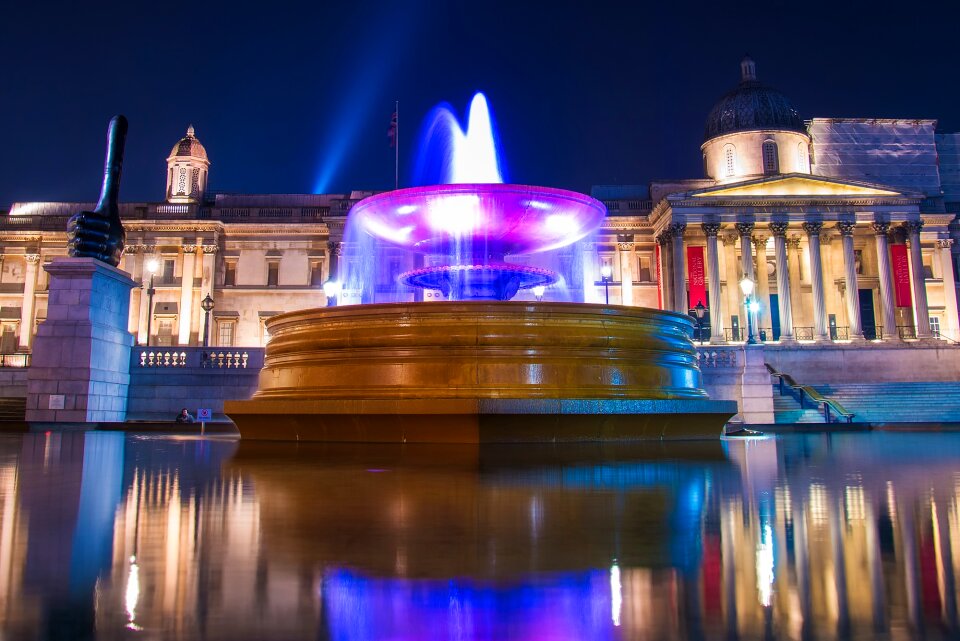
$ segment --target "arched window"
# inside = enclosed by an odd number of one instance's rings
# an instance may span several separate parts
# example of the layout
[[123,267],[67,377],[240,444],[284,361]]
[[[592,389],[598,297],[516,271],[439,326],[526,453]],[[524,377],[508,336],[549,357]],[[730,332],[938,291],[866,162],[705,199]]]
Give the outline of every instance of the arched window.
[[724,147],[725,175],[727,177],[731,177],[736,175],[736,157],[735,146],[729,144]]
[[762,156],[763,170],[764,174],[775,174],[779,172],[778,149],[776,142],[772,140],[763,141],[762,148]]
[[804,172],[809,172],[809,162],[808,147],[806,143],[800,142],[802,143],[798,143],[798,168]]

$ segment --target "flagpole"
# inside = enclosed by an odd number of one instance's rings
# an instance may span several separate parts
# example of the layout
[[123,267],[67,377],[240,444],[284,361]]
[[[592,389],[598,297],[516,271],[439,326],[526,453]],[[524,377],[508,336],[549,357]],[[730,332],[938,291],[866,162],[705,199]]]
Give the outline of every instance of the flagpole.
[[399,181],[399,101],[397,100],[395,104],[395,112],[397,117],[394,142],[395,140],[395,189],[398,189]]

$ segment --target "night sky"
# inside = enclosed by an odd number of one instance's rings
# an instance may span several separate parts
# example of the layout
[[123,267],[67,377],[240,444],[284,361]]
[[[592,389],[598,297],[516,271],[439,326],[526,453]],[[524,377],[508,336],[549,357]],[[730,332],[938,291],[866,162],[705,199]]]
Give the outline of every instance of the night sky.
[[756,60],[759,78],[785,92],[802,116],[937,118],[940,132],[960,131],[960,97],[956,27],[960,13],[957,3],[743,3],[502,1],[389,3],[321,1],[304,3],[238,2],[8,3],[0,20],[0,111],[5,147],[4,170],[0,175],[0,211],[16,200],[96,200],[101,177],[106,125],[113,113],[124,113],[130,121],[121,199],[162,201],[166,156],[191,122],[211,157],[211,190],[256,193],[340,192],[355,189],[385,189],[393,187],[393,153],[386,134],[395,100],[400,99],[401,185],[408,183],[414,142],[426,113],[439,102],[449,101],[462,115],[474,90],[488,94],[498,124],[509,180],[589,191],[592,184],[639,184],[657,178],[700,177],[703,124],[713,102],[739,82],[739,59],[747,52]]

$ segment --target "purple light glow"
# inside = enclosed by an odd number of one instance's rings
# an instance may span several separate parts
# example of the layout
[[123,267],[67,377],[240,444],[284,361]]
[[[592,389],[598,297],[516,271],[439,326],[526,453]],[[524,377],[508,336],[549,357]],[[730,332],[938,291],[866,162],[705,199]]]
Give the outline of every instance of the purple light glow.
[[[560,189],[503,184],[450,184],[403,189],[372,196],[357,204],[351,213],[367,232],[397,246],[423,253],[447,254],[465,259],[490,256],[499,258],[506,255],[542,252],[566,246],[588,235],[601,224],[606,210],[602,203],[586,195]],[[486,260],[468,261],[463,264],[485,264]]]

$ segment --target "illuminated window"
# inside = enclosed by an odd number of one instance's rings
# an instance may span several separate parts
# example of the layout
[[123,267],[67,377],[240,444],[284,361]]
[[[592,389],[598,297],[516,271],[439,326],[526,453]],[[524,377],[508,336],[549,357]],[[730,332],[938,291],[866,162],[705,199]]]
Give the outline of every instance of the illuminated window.
[[186,194],[186,168],[181,167],[179,172],[178,189],[178,194]]
[[322,286],[323,282],[323,260],[314,260],[310,262],[310,279],[309,281],[311,286]]
[[802,142],[798,144],[798,168],[802,171],[809,171],[809,164],[808,148],[806,144]]
[[724,149],[725,167],[725,177],[731,177],[736,175],[736,153],[733,145],[726,145]]
[[218,321],[218,346],[225,347],[233,346],[235,323],[234,321],[224,321]]
[[936,337],[940,337],[940,318],[932,315],[929,319],[930,323],[931,333]]
[[169,346],[173,345],[173,330],[174,318],[163,318],[158,320],[157,327],[157,333],[155,343],[158,346]]
[[776,142],[772,140],[767,140],[762,145],[762,154],[763,170],[764,174],[774,174],[778,173],[779,169],[778,148]]
[[651,256],[640,256],[639,261],[638,282],[653,282],[651,264]]
[[174,282],[175,264],[175,259],[163,259],[163,268],[161,280],[162,283],[170,284]]

